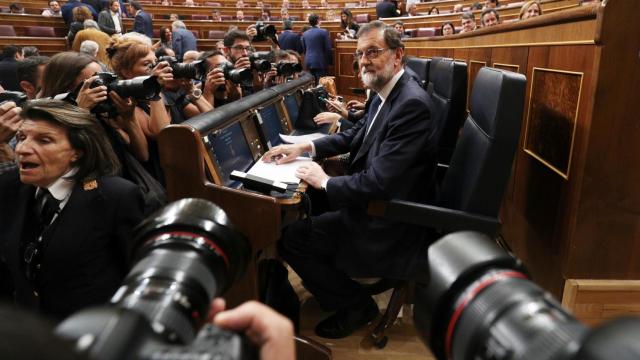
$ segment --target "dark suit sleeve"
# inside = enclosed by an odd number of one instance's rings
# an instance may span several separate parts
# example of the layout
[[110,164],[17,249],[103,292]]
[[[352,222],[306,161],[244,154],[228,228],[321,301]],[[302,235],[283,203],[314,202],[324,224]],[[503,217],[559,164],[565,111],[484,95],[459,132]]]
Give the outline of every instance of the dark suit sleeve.
[[419,158],[424,155],[432,134],[428,105],[416,98],[412,98],[407,101],[401,101],[394,106],[397,110],[388,114],[389,118],[385,137],[381,142],[378,152],[365,169],[352,175],[335,177],[331,178],[327,186],[327,193],[331,206],[338,208],[353,205],[362,205],[371,200],[380,199],[388,199],[393,189],[399,186],[404,186],[402,179],[418,162],[427,160]]
[[138,186],[130,182],[120,180],[117,189],[116,200],[117,204],[115,208],[114,231],[115,239],[118,250],[128,267],[131,261],[132,253],[135,247],[132,232],[133,228],[143,220],[144,201],[142,193]]
[[316,158],[325,158],[346,153],[350,151],[353,140],[364,125],[366,116],[348,129],[348,130],[318,139],[313,141],[316,153]]
[[184,53],[183,46],[183,39],[182,35],[176,32],[173,33],[172,42],[172,48],[176,54],[176,58],[181,61]]
[[139,14],[135,16],[134,20],[133,31],[136,32],[143,34],[145,34],[144,20],[142,15]]
[[306,50],[306,46],[305,39],[304,35],[302,35],[300,40],[301,46],[301,50],[300,54],[305,54]]
[[324,43],[325,53],[327,57],[325,62],[329,65],[333,65],[333,53],[331,41],[329,34],[329,32],[325,30]]
[[111,35],[115,34],[115,27],[111,27],[111,24],[113,24],[111,17],[109,12],[104,11],[99,14],[98,21],[99,26],[101,30],[109,35]]

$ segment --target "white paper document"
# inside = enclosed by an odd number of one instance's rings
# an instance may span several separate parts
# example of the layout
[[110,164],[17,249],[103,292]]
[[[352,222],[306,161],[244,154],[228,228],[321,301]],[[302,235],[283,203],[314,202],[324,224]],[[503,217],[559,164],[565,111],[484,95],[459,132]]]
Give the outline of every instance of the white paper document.
[[289,163],[277,165],[275,162],[266,163],[260,159],[254,164],[248,172],[249,174],[272,180],[281,182],[298,184],[301,180],[294,175],[299,166],[307,162],[312,161],[312,159],[307,157],[299,157],[294,161]]
[[284,143],[295,144],[308,142],[322,137],[327,136],[327,134],[317,133],[313,133],[311,134],[294,136],[296,135],[288,135],[280,134],[280,137]]

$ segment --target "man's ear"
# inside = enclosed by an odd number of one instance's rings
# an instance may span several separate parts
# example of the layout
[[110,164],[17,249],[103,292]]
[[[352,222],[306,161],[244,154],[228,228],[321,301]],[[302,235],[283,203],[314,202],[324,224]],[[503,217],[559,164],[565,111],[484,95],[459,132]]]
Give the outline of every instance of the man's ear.
[[30,82],[23,80],[19,82],[20,87],[21,87],[28,96],[29,94],[31,99],[31,97],[35,97],[35,88]]

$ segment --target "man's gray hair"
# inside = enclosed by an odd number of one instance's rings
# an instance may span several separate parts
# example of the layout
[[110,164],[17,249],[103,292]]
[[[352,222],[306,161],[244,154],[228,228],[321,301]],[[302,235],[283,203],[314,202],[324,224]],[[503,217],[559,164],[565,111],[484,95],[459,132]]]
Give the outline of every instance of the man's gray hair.
[[175,20],[171,25],[173,30],[174,29],[186,29],[186,26],[184,22],[179,20]]
[[96,56],[99,49],[99,44],[96,42],[92,40],[86,40],[81,43],[79,51],[80,53],[84,53],[94,57]]
[[100,29],[98,23],[94,20],[88,19],[84,21],[83,24],[84,29],[94,28],[99,30]]
[[404,49],[404,45],[401,39],[401,35],[396,31],[394,27],[386,25],[384,22],[377,20],[376,21],[372,21],[362,26],[359,30],[357,36],[359,38],[374,30],[381,31],[383,32],[385,43],[389,49],[395,49],[400,48]]

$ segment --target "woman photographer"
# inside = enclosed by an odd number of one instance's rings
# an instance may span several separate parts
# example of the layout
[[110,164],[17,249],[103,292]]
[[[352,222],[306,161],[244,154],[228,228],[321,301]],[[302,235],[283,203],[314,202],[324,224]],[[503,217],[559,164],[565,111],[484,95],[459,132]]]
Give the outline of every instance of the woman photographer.
[[341,28],[343,29],[343,33],[338,35],[338,39],[344,40],[351,39],[356,39],[359,28],[359,25],[353,20],[353,15],[349,9],[346,8],[341,11]]
[[[79,107],[89,110],[107,99],[107,90],[105,86],[97,86],[92,88],[91,85],[99,78],[94,75],[102,69],[94,58],[88,55],[74,52],[63,52],[53,56],[43,73],[43,85],[40,97],[52,97],[61,94],[79,90],[75,101]],[[123,99],[113,91],[108,95],[117,108],[118,114],[115,118],[107,119],[102,119],[110,141],[118,157],[122,163],[125,151],[129,151],[140,161],[147,161],[149,157],[147,141],[139,123],[135,118],[132,101],[128,99]]]
[[18,304],[38,310],[50,316],[61,319],[87,306],[105,303],[113,294],[126,274],[133,245],[131,230],[142,218],[143,201],[142,194],[136,185],[114,175],[118,173],[120,165],[101,127],[89,111],[60,100],[40,99],[26,103],[21,113],[23,122],[17,133],[16,159],[19,169],[0,175],[0,236],[1,272],[9,276],[10,281],[2,285],[3,295],[12,296]]

